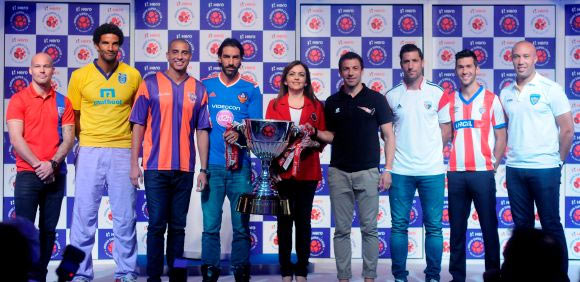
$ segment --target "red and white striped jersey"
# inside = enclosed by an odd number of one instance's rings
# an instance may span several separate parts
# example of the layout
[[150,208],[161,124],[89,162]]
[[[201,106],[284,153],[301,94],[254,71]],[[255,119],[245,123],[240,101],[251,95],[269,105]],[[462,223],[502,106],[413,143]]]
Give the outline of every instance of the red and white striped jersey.
[[480,171],[493,170],[493,165],[496,161],[493,153],[493,149],[495,145],[495,136],[493,130],[506,127],[506,123],[502,106],[498,97],[493,93],[481,86],[468,102],[458,91],[449,96],[449,108],[451,120],[453,127],[453,136],[452,147],[449,160],[449,171]]

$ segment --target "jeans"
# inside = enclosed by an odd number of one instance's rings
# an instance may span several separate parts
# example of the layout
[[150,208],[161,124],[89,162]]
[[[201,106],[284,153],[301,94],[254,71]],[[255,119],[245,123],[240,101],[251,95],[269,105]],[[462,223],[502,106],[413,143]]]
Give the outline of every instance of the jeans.
[[66,175],[56,174],[55,182],[48,184],[44,184],[42,180],[33,171],[22,171],[17,173],[15,183],[15,211],[16,215],[27,219],[34,223],[36,215],[37,207],[39,210],[39,235],[40,257],[38,263],[33,265],[33,269],[30,278],[40,281],[45,281],[47,272],[47,266],[50,261],[56,236],[56,229],[61,209],[62,200],[64,196],[66,185]]
[[[309,263],[311,235],[311,216],[313,200],[318,181],[307,181],[283,180],[278,185],[278,190],[280,197],[289,200],[291,214],[288,216],[278,216],[277,219],[278,224],[277,229],[279,248],[279,261],[281,268],[281,276],[291,276],[293,275],[306,277],[308,272],[307,268]],[[294,223],[296,230],[295,235],[296,243],[297,263],[293,266],[291,262],[292,242],[292,229]]]
[[377,168],[373,168],[365,170],[353,172],[346,172],[334,167],[330,167],[328,171],[328,178],[330,190],[331,211],[335,216],[335,230],[333,239],[337,270],[337,279],[349,279],[352,277],[351,268],[351,231],[355,201],[358,203],[358,212],[360,223],[360,228],[362,239],[362,251],[363,265],[362,276],[365,278],[377,278],[376,271],[379,253],[378,248],[379,246],[377,224],[378,205],[379,199],[378,191],[379,179],[379,173]]
[[219,267],[221,250],[220,239],[220,231],[222,219],[222,207],[226,195],[230,202],[231,216],[233,236],[232,244],[231,263],[232,267],[245,266],[250,264],[249,258],[249,254],[251,242],[249,227],[249,214],[242,214],[236,210],[237,201],[242,194],[252,192],[252,187],[250,181],[251,170],[249,165],[245,165],[237,170],[228,170],[222,165],[209,165],[208,168],[209,173],[208,186],[202,191],[201,200],[203,215],[202,254],[202,263],[208,265]]
[[534,228],[534,203],[536,205],[542,229],[560,243],[563,254],[563,259],[561,265],[563,271],[568,274],[568,254],[566,240],[560,219],[559,212],[559,199],[561,168],[533,169],[529,169],[506,167],[506,180],[510,205],[514,222],[516,228]]
[[144,175],[144,180],[147,204],[149,216],[147,235],[147,271],[150,281],[159,281],[163,271],[163,249],[165,240],[164,235],[167,227],[168,228],[166,254],[168,267],[171,272],[175,258],[183,257],[186,220],[189,207],[191,193],[193,186],[194,173],[173,170],[169,171],[151,170],[145,170]]
[[485,245],[485,267],[486,271],[493,270],[499,271],[500,265],[500,252],[498,232],[497,230],[498,222],[496,211],[496,185],[493,171],[462,171],[458,172],[448,172],[448,204],[450,227],[451,231],[450,240],[450,248],[451,252],[450,256],[449,271],[453,277],[453,281],[464,282],[466,278],[466,250],[465,243],[466,239],[467,221],[470,214],[472,199],[477,211]]
[[395,279],[400,279],[405,281],[409,272],[406,269],[406,262],[408,250],[408,236],[409,216],[416,188],[418,190],[423,214],[423,223],[425,227],[425,245],[426,261],[427,265],[424,271],[426,275],[426,280],[434,279],[439,281],[440,277],[442,254],[443,239],[442,232],[442,213],[444,197],[444,174],[425,176],[409,176],[396,174],[392,173],[392,183],[389,193],[389,200],[391,209],[392,223],[391,237],[390,240],[391,246],[392,272]]

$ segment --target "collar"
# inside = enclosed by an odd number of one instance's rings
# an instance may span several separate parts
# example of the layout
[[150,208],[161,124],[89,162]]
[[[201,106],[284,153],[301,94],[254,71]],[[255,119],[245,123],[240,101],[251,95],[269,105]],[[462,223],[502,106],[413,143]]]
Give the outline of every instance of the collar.
[[339,95],[349,96],[347,97],[355,99],[356,98],[368,92],[368,88],[363,82],[362,85],[362,89],[360,90],[354,98],[345,92],[344,91],[344,86],[341,87],[339,93]]
[[160,71],[161,74],[173,84],[178,87],[182,85],[184,85],[191,76],[187,75],[187,77],[182,81],[178,84],[163,71]]
[[[27,88],[27,93],[33,98],[43,98],[34,88],[32,84],[32,82]],[[53,87],[51,86],[50,90],[49,90],[45,99],[47,99],[52,96],[55,95],[55,91]]]
[[122,62],[118,61],[116,66],[113,69],[109,75],[108,75],[98,66],[97,61],[99,59],[94,59],[93,63],[96,68],[105,78],[107,80],[114,74]]
[[[419,89],[417,90],[421,90],[424,89],[424,85],[426,84],[426,81],[424,76],[423,75],[421,81],[419,85]],[[403,80],[402,84],[403,84],[405,91],[408,91],[408,88],[404,80]]]
[[227,84],[222,77],[223,76],[223,72],[220,72],[218,76],[220,82],[226,87],[231,87],[231,86],[236,84],[241,78],[241,75],[238,71],[237,76],[230,84]]
[[478,89],[474,94],[469,100],[465,100],[465,99],[462,95],[460,91],[457,92],[460,99],[465,105],[469,105],[483,90],[484,88],[481,84]]
[[527,87],[528,86],[536,86],[543,77],[543,76],[536,71],[531,81],[530,81],[520,89],[517,85],[517,82],[513,81],[515,82],[511,85],[513,91],[515,91],[522,92],[523,88]]

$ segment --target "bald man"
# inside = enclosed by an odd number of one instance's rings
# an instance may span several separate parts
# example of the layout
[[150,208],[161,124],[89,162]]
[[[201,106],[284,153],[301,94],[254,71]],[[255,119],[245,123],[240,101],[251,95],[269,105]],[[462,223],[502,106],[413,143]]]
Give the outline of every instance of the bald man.
[[73,146],[74,141],[75,123],[74,114],[70,101],[52,87],[51,80],[54,73],[54,67],[51,57],[45,53],[38,53],[32,59],[29,72],[32,77],[32,82],[28,87],[14,95],[10,100],[7,111],[7,122],[10,140],[16,153],[16,163],[17,171],[14,195],[16,215],[35,222],[36,213],[39,209],[39,224],[40,258],[36,260],[29,275],[30,280],[46,281],[47,265],[50,260],[56,235],[55,230],[60,215],[61,205],[66,186],[66,166],[64,159]]
[[563,89],[560,85],[536,72],[535,65],[537,61],[536,50],[532,43],[525,41],[520,41],[512,48],[512,59],[516,75],[516,83],[506,87],[501,91],[500,98],[508,120],[508,149],[506,167],[506,177],[508,193],[513,218],[516,228],[534,228],[534,204],[536,205],[542,228],[561,244],[563,255],[562,267],[563,275],[567,274],[568,260],[566,241],[559,214],[559,193],[561,173],[561,169],[571,146],[573,134],[573,124],[570,105]]

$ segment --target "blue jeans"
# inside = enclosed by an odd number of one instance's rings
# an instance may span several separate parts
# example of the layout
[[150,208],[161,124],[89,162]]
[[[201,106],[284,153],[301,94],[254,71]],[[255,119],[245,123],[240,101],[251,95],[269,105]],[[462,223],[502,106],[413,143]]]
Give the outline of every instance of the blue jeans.
[[534,203],[536,205],[542,229],[559,242],[562,248],[563,258],[561,265],[564,272],[568,273],[568,254],[566,240],[560,219],[559,212],[559,192],[560,186],[561,168],[535,169],[529,169],[506,167],[506,180],[510,205],[514,222],[516,228],[534,228]]
[[408,236],[409,216],[415,191],[418,190],[422,209],[424,214],[423,221],[426,233],[425,240],[425,249],[427,266],[424,272],[426,275],[426,280],[433,279],[439,281],[440,277],[442,254],[443,241],[442,230],[442,213],[444,198],[444,174],[425,176],[407,176],[392,173],[392,185],[389,191],[389,198],[392,220],[392,227],[390,240],[391,246],[392,272],[395,279],[400,279],[406,281],[409,272],[406,269],[406,262],[408,251]]
[[147,204],[149,215],[147,235],[147,273],[149,277],[149,281],[161,281],[160,278],[163,272],[164,260],[163,252],[164,244],[164,234],[168,226],[166,254],[168,268],[171,272],[175,258],[179,258],[183,256],[186,220],[189,207],[190,197],[193,184],[194,173],[173,170],[169,171],[151,170],[145,170],[144,175],[144,180]]
[[250,181],[251,170],[249,165],[245,163],[239,170],[226,170],[223,165],[209,165],[209,185],[203,191],[201,195],[201,200],[203,215],[202,254],[202,263],[208,265],[219,267],[221,250],[220,239],[220,231],[222,219],[222,208],[224,201],[226,195],[230,202],[231,216],[233,236],[232,244],[231,263],[232,267],[244,266],[250,264],[249,258],[250,244],[251,244],[249,226],[249,214],[242,214],[236,210],[237,201],[242,194],[252,192],[252,187]]
[[38,177],[35,172],[29,171],[22,171],[17,173],[15,183],[15,212],[17,216],[25,218],[34,223],[38,207],[39,212],[39,234],[40,256],[38,263],[34,263],[30,278],[40,281],[45,281],[47,272],[47,266],[50,261],[56,236],[56,229],[66,186],[66,174],[57,174],[54,182],[49,184],[45,184]]

